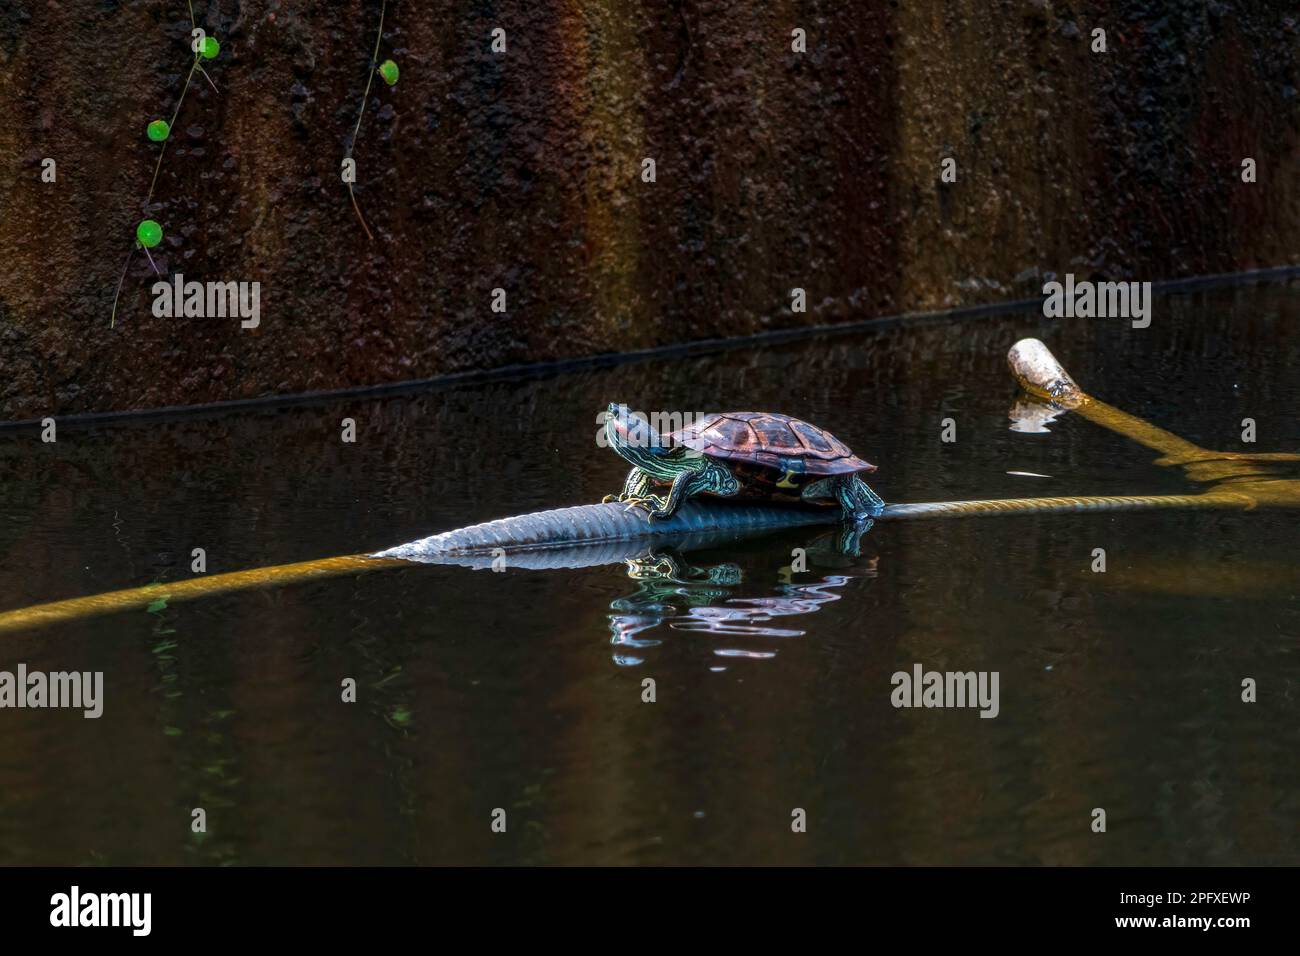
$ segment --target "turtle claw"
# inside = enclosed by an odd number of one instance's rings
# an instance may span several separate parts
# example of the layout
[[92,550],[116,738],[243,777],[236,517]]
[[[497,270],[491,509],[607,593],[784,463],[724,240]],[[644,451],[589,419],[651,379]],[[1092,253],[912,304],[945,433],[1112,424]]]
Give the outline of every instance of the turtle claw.
[[647,515],[647,520],[652,522],[657,519],[663,517],[663,503],[654,497],[635,497],[626,499],[627,503],[626,512],[638,507],[644,509]]

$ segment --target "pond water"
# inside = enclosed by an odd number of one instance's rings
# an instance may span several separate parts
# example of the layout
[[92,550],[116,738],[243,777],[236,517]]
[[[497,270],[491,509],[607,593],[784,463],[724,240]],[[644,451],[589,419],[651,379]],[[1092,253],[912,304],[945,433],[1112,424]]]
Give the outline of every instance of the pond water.
[[[0,710],[0,864],[895,863],[1201,864],[1300,863],[1300,514],[1279,511],[1016,516],[876,524],[853,560],[820,546],[826,530],[806,529],[624,565],[498,573],[422,565],[233,593],[0,636],[0,669],[103,671],[104,716],[91,721],[72,711]],[[1,433],[0,608],[189,578],[192,548],[204,548],[210,573],[370,551],[497,516],[588,501],[619,488],[627,466],[595,441],[598,413],[613,399],[644,410],[770,409],[820,423],[881,468],[872,485],[889,501],[1079,494],[1185,493],[1200,488],[1149,450],[1069,413],[1038,434],[1013,430],[1007,414],[1018,392],[1004,364],[1007,347],[1026,334],[1041,337],[1090,393],[1212,450],[1300,451],[1300,315],[1296,285],[1283,282],[1158,295],[1149,330],[1112,320],[1045,320],[1036,311],[876,325],[868,331],[371,398],[63,427],[52,446],[30,430]],[[925,670],[998,672],[1001,702],[995,719],[971,709],[895,709],[891,676],[920,664]],[[1242,419],[1255,419],[1258,443],[1242,445]],[[356,420],[357,442],[340,442],[341,419]],[[191,832],[192,808],[206,810],[207,833]],[[343,679],[357,680],[358,702],[341,702]],[[1258,702],[1241,701],[1243,678],[1258,682]],[[1106,809],[1106,833],[1092,832],[1093,808]],[[808,548],[807,571],[792,568],[793,549]],[[807,832],[791,832],[794,809],[806,811]],[[505,809],[506,833],[491,831],[494,809]],[[957,441],[939,440],[950,417]]]

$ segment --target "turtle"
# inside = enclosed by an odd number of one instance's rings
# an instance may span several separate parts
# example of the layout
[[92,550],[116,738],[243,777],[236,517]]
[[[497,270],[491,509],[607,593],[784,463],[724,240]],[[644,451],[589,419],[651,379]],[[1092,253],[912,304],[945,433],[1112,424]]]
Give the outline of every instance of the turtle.
[[645,508],[649,521],[670,517],[687,498],[699,494],[733,498],[785,501],[842,508],[845,519],[861,526],[882,513],[885,503],[860,477],[876,471],[876,466],[854,455],[847,446],[824,429],[781,413],[741,411],[708,414],[665,437],[623,405],[609,404],[605,422],[605,436],[610,446],[633,466],[619,495],[606,496],[605,501],[620,501]]

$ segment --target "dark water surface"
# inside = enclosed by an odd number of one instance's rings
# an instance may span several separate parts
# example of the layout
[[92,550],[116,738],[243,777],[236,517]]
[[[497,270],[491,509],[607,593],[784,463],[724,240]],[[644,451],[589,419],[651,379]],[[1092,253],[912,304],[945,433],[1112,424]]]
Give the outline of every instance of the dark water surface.
[[[226,595],[0,637],[0,669],[103,670],[106,712],[97,722],[68,711],[0,710],[0,863],[1300,863],[1300,512],[1005,517],[877,525],[855,561],[813,548],[807,572],[791,572],[791,553],[826,534],[811,529],[685,555],[676,583],[647,566],[495,573],[429,565]],[[205,548],[211,573],[380,549],[473,521],[596,499],[619,486],[627,466],[595,442],[598,412],[613,399],[647,410],[773,409],[821,423],[882,469],[873,485],[889,501],[1067,494],[1185,493],[1199,487],[1144,448],[1069,414],[1038,435],[1008,429],[1015,390],[1004,352],[1024,334],[1042,337],[1089,392],[1211,449],[1300,452],[1300,311],[1295,284],[1189,292],[1157,299],[1152,328],[1138,332],[1119,320],[1044,321],[1036,312],[882,327],[870,332],[400,396],[61,429],[55,446],[28,430],[1,434],[0,609],[190,576],[190,549]],[[919,663],[928,669],[998,671],[1001,712],[893,709],[891,675]],[[208,834],[190,832],[191,808],[207,810]],[[1241,420],[1256,419],[1259,443],[1242,446]],[[340,702],[343,678],[358,680],[359,703]],[[357,420],[357,443],[339,442],[342,418]],[[807,810],[808,833],[791,833],[792,809]],[[507,810],[507,833],[490,832],[493,808]],[[1258,703],[1240,701],[1245,677],[1258,681]],[[1090,832],[1094,807],[1107,810],[1107,833]],[[943,418],[956,420],[957,442],[939,441]],[[1094,548],[1106,549],[1107,573],[1091,573]],[[642,703],[643,679],[655,679],[657,702]]]

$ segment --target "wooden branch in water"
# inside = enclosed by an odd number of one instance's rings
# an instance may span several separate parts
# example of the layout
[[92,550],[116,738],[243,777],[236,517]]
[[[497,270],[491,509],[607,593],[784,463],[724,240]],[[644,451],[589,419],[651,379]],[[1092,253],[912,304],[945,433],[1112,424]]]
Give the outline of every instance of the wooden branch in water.
[[1194,481],[1217,481],[1229,478],[1256,478],[1264,476],[1269,462],[1300,462],[1300,454],[1280,453],[1236,453],[1207,450],[1168,431],[1092,397],[1079,386],[1043,342],[1032,337],[1016,342],[1008,352],[1008,363],[1019,384],[1034,397],[1069,410],[1106,429],[1130,439],[1162,454],[1157,464],[1183,466]]
[[[0,613],[0,634],[66,621],[242,590],[404,566],[417,562],[490,567],[495,554],[511,553],[510,565],[541,568],[581,567],[624,560],[655,544],[673,542],[697,545],[780,529],[839,523],[837,509],[720,502],[692,499],[669,518],[650,523],[642,511],[617,502],[570,507],[505,518],[440,534],[372,555],[352,555],[150,585],[50,603]],[[1056,497],[886,504],[881,521],[998,515],[1103,512],[1172,509],[1250,510],[1259,505],[1300,507],[1300,481],[1280,479],[1250,464],[1258,461],[1300,460],[1296,455],[1230,456],[1205,450],[1144,421],[1098,401],[1084,393],[1041,341],[1026,338],[1013,346],[1007,358],[1018,381],[1032,395],[1078,412],[1096,423],[1183,462],[1195,462],[1230,482],[1197,495]]]
[[[689,500],[674,517],[650,523],[641,511],[618,503],[584,505],[506,518],[448,532],[371,555],[351,555],[156,584],[39,605],[0,613],[0,634],[146,607],[159,601],[173,603],[243,590],[277,586],[347,574],[412,566],[415,562],[490,567],[495,553],[510,554],[508,566],[569,568],[624,561],[659,543],[696,547],[777,530],[840,523],[837,509],[742,505]],[[1027,498],[886,505],[881,521],[973,516],[1185,508],[1249,509],[1255,502],[1245,494],[1209,493],[1201,495]]]
[[159,583],[79,598],[52,602],[0,613],[0,633],[18,631],[129,610],[146,608],[161,600],[167,604],[241,590],[271,586],[399,566],[405,562],[379,560],[363,555],[351,555],[200,577],[183,581]]

